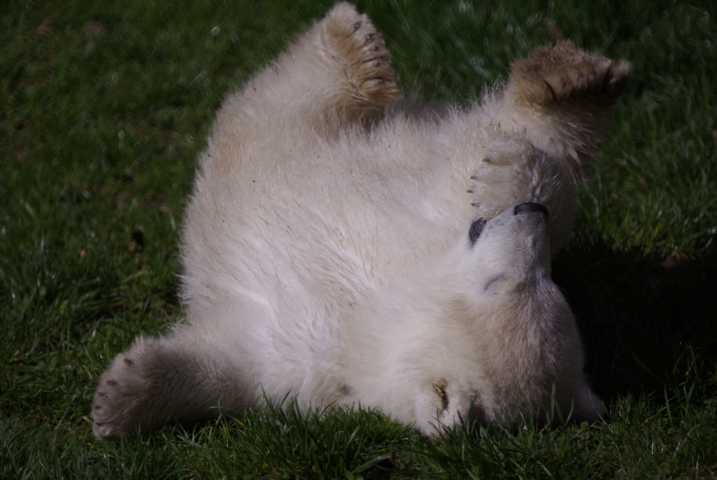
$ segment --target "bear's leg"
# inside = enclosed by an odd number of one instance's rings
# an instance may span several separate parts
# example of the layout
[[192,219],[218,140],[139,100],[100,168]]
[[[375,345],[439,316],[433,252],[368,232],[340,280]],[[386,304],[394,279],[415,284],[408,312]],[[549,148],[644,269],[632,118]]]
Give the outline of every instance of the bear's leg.
[[236,377],[236,370],[231,363],[203,340],[178,330],[169,335],[161,337],[139,337],[129,350],[117,356],[107,370],[100,378],[92,405],[93,432],[97,438],[121,437],[131,433],[151,430],[170,420],[193,420],[215,416],[222,412],[235,412],[247,405],[247,389]]
[[380,34],[366,15],[359,14],[353,6],[347,3],[338,3],[327,15],[301,36],[271,65],[249,82],[237,96],[229,99],[220,113],[220,122],[223,116],[236,117],[241,115],[243,128],[253,125],[273,131],[280,125],[284,128],[310,128],[322,135],[333,136],[342,126],[364,121],[381,112],[398,98],[400,94],[390,60],[390,55]]
[[510,78],[505,88],[498,114],[498,122],[504,130],[524,133],[535,146],[553,156],[581,160],[592,155],[599,139],[606,126],[607,114],[622,90],[630,71],[629,63],[622,60],[613,60],[603,56],[583,51],[567,40],[561,40],[551,47],[539,48],[526,58],[513,61]]
[[573,409],[572,418],[576,421],[587,421],[589,422],[596,421],[604,417],[606,413],[606,409],[605,405],[600,398],[596,395],[585,381],[579,383],[573,396]]

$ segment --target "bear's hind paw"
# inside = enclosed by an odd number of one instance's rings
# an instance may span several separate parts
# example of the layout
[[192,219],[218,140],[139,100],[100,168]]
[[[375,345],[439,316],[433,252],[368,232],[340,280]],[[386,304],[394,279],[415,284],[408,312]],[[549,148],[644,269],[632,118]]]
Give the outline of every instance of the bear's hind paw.
[[343,80],[341,92],[343,102],[359,108],[384,107],[390,104],[399,97],[400,93],[391,63],[391,56],[385,45],[383,38],[366,15],[359,14],[353,6],[347,3],[340,3],[330,12],[325,21],[324,34],[324,43],[332,57],[339,63]]
[[517,101],[530,104],[548,106],[583,98],[599,104],[611,104],[620,94],[631,69],[630,64],[623,60],[613,60],[603,56],[586,52],[576,47],[571,41],[563,40],[551,47],[537,49],[528,58],[517,60],[512,64],[510,87]]

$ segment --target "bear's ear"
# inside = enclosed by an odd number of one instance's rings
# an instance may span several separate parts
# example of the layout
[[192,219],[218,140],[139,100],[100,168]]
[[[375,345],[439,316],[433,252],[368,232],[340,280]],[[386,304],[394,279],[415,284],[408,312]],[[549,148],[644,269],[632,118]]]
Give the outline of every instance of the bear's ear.
[[521,286],[521,282],[506,272],[502,272],[491,276],[486,279],[482,286],[482,293],[493,296],[512,293],[519,289]]

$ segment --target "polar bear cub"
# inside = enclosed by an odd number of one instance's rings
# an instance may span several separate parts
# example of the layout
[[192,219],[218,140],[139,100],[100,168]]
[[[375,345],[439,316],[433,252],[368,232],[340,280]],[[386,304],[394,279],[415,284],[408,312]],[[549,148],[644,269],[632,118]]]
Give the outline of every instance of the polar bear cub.
[[629,64],[584,52],[565,40],[513,63],[508,83],[487,93],[480,102],[441,115],[402,113],[397,101],[401,96],[384,42],[368,18],[342,2],[293,43],[288,50],[223,103],[202,157],[184,224],[182,292],[188,318],[163,337],[140,337],[101,375],[92,407],[93,431],[100,439],[153,429],[167,421],[202,418],[292,396],[302,408],[340,405],[374,407],[429,434],[471,415],[482,421],[510,424],[526,417],[545,418],[553,407],[581,419],[597,419],[605,409],[584,378],[582,346],[571,310],[550,276],[550,256],[565,243],[571,229],[576,202],[574,189],[583,163],[591,158],[613,102],[629,72]]

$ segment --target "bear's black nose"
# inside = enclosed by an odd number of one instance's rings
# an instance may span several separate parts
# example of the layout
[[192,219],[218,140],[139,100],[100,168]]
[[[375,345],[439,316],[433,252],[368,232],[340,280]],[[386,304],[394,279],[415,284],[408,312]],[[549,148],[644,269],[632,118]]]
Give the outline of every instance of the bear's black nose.
[[548,218],[549,213],[547,208],[543,204],[532,202],[525,202],[527,203],[522,203],[514,207],[514,214],[517,215],[527,213],[541,212]]

